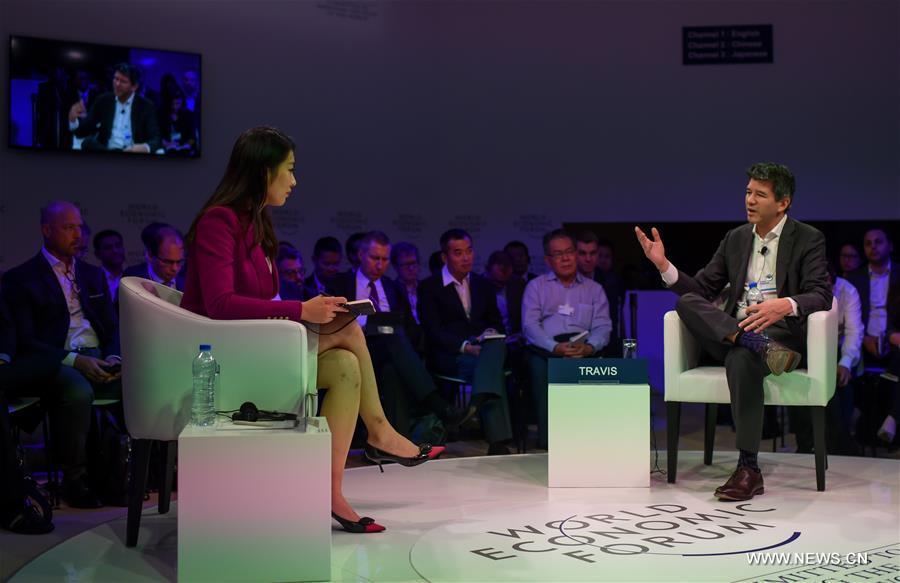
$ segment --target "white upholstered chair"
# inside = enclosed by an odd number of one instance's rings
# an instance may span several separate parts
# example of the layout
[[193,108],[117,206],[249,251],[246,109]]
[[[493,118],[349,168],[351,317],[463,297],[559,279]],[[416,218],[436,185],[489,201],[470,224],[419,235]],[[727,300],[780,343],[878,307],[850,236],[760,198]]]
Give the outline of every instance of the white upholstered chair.
[[[674,483],[676,479],[681,403],[706,403],[704,446],[704,464],[711,465],[716,422],[717,405],[731,403],[724,366],[698,366],[700,347],[674,310],[664,315],[664,361],[665,399],[667,403],[668,483]],[[824,430],[825,407],[834,394],[836,383],[838,328],[838,313],[835,300],[831,310],[813,313],[808,318],[806,368],[777,376],[769,375],[764,380],[765,405],[808,406],[812,413],[815,455],[817,491],[825,490],[825,471],[827,467]]]
[[128,430],[134,441],[130,481],[126,546],[136,546],[147,475],[151,441],[163,442],[165,463],[164,484],[160,491],[159,513],[168,512],[176,440],[190,418],[192,394],[192,362],[201,343],[211,344],[213,354],[221,368],[216,406],[219,411],[237,410],[244,401],[252,401],[259,409],[315,415],[317,341],[308,341],[306,327],[296,322],[285,320],[214,320],[180,308],[181,292],[142,278],[126,277],[121,280],[119,290],[121,351],[123,359],[123,405]]

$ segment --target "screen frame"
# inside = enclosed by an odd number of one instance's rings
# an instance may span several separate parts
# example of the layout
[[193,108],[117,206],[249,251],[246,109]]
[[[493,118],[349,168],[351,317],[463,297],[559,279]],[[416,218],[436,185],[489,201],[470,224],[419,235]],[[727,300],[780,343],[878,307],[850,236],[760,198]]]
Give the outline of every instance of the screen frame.
[[178,160],[200,160],[203,155],[204,134],[203,108],[200,112],[198,136],[201,147],[194,156],[184,156],[149,153],[143,155],[117,150],[83,150],[56,148],[46,148],[16,144],[12,143],[11,129],[12,115],[13,47],[13,39],[26,39],[30,41],[40,41],[63,44],[70,43],[74,45],[89,45],[94,47],[165,52],[191,56],[197,59],[196,69],[200,80],[201,94],[204,88],[203,57],[202,53],[198,52],[131,45],[125,45],[68,39],[52,38],[22,34],[9,33],[6,48],[8,52],[7,61],[8,66],[6,84],[7,91],[6,132],[5,147],[10,150],[38,152],[42,154],[56,154],[84,156],[124,156],[140,159],[144,158]]

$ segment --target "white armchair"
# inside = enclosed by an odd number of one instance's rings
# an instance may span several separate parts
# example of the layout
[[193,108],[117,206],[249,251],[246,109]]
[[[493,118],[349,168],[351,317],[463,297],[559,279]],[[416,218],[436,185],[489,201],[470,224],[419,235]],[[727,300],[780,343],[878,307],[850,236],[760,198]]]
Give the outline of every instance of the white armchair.
[[126,277],[121,280],[119,289],[121,351],[123,359],[123,405],[128,430],[134,441],[128,511],[126,546],[136,546],[143,493],[146,483],[151,441],[161,441],[164,447],[165,483],[160,492],[159,513],[168,512],[175,441],[190,418],[192,394],[192,361],[202,343],[212,344],[212,352],[221,368],[219,392],[216,397],[217,409],[223,411],[237,410],[244,401],[252,401],[261,409],[315,415],[316,401],[317,341],[309,342],[304,325],[286,320],[214,320],[180,308],[181,292],[142,278]]
[[[716,422],[717,404],[731,403],[724,366],[698,366],[700,347],[674,310],[664,315],[664,361],[665,399],[667,403],[668,483],[674,483],[676,479],[681,402],[706,403],[704,446],[704,464],[711,464]],[[825,490],[825,471],[827,467],[824,431],[824,409],[835,392],[836,379],[838,333],[838,313],[835,299],[831,311],[822,311],[811,314],[808,319],[807,349],[806,354],[807,368],[776,376],[766,376],[764,384],[764,404],[769,405],[808,406],[812,413],[815,455],[817,490]]]

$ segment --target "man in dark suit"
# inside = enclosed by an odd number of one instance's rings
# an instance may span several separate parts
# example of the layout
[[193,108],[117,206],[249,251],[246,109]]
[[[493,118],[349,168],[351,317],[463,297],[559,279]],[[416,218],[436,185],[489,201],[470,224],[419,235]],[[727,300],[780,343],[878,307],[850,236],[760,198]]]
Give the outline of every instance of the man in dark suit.
[[[757,463],[763,420],[763,382],[766,375],[792,371],[798,364],[805,345],[807,317],[813,312],[831,309],[833,295],[827,272],[824,235],[815,228],[787,217],[786,213],[793,201],[795,181],[787,167],[772,163],[758,163],[749,168],[745,199],[748,223],[728,232],[710,262],[693,277],[676,269],[667,259],[663,243],[655,227],[652,240],[635,226],[636,234],[645,254],[658,269],[665,283],[680,295],[676,309],[685,325],[714,360],[725,365],[740,456],[737,468],[729,480],[714,493],[723,501],[746,500],[763,491],[763,479]],[[712,303],[729,283],[731,287],[722,311]]]
[[316,291],[307,287],[304,282],[305,270],[301,254],[293,245],[286,241],[280,241],[278,253],[276,257],[276,265],[279,277],[279,295],[282,300],[293,300],[306,301],[318,295]]
[[858,291],[862,309],[862,320],[865,331],[863,340],[864,358],[867,366],[884,367],[888,362],[887,355],[890,347],[884,336],[888,328],[888,306],[889,290],[900,283],[900,270],[893,268],[891,257],[893,246],[891,239],[886,229],[871,228],[864,234],[864,252],[869,263],[849,275],[849,280]]
[[510,452],[505,444],[512,436],[504,368],[506,346],[502,339],[484,339],[485,334],[505,332],[496,300],[494,286],[482,277],[471,273],[474,256],[470,234],[461,229],[452,229],[441,235],[440,242],[444,266],[440,272],[423,281],[419,287],[419,315],[429,346],[429,355],[435,370],[444,374],[465,379],[472,383],[472,401],[480,410],[485,436],[489,444],[488,454],[505,454]]
[[152,223],[142,230],[141,237],[145,250],[145,261],[127,268],[123,271],[123,276],[134,276],[149,279],[184,292],[185,276],[184,270],[185,256],[183,239],[181,233],[173,226],[163,223]]
[[328,290],[332,295],[345,297],[349,300],[370,299],[378,312],[397,314],[398,326],[373,324],[363,315],[357,320],[365,331],[366,339],[376,373],[386,415],[391,424],[401,433],[408,436],[410,429],[409,416],[411,407],[420,406],[437,415],[446,426],[457,426],[475,413],[474,407],[464,410],[450,405],[441,397],[438,389],[410,341],[410,335],[416,325],[404,290],[395,281],[384,277],[390,259],[390,241],[383,232],[374,231],[364,235],[357,243],[358,270],[337,275]]
[[117,150],[136,153],[153,153],[162,146],[156,111],[153,103],[137,94],[141,81],[139,68],[127,63],[121,63],[116,68],[113,79],[113,91],[99,96],[89,111],[82,98],[69,109],[69,128],[76,137],[85,138],[81,146],[85,150]]
[[326,236],[318,239],[314,245],[312,257],[313,272],[304,282],[307,288],[318,294],[325,292],[330,282],[339,272],[342,259],[342,247],[339,240],[331,236]]
[[37,256],[3,274],[2,293],[12,314],[18,338],[18,351],[24,357],[43,354],[62,364],[57,374],[45,388],[44,396],[52,402],[51,419],[59,448],[60,465],[64,473],[63,496],[71,507],[99,507],[100,503],[87,484],[85,446],[90,423],[90,408],[95,396],[121,397],[120,373],[112,368],[119,363],[117,323],[104,273],[99,268],[74,259],[80,244],[82,219],[78,208],[69,202],[51,202],[41,210],[41,227],[44,244]]

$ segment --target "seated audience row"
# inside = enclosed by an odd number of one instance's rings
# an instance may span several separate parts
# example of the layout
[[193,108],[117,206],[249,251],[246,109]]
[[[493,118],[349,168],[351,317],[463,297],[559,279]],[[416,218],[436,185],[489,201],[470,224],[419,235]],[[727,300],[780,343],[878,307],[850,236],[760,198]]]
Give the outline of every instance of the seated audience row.
[[[613,244],[588,231],[574,236],[561,229],[548,233],[542,242],[547,272],[539,276],[529,271],[531,259],[526,245],[516,240],[488,256],[483,276],[473,272],[475,250],[472,235],[461,229],[450,229],[441,236],[429,277],[419,281],[420,253],[408,242],[393,244],[383,232],[354,233],[343,246],[335,237],[323,237],[314,244],[308,276],[301,253],[287,241],[279,244],[275,264],[280,280],[279,299],[306,300],[324,294],[371,300],[377,313],[359,319],[373,363],[386,415],[400,433],[409,436],[415,416],[432,415],[451,430],[478,414],[490,454],[508,454],[512,431],[507,376],[529,388],[537,411],[539,448],[547,448],[547,372],[549,359],[619,355],[624,284],[612,269]],[[122,276],[141,276],[183,291],[186,249],[181,233],[172,225],[154,222],[142,230],[143,262],[125,268],[126,253],[121,233],[103,229],[92,238],[99,269],[83,259],[89,233],[76,206],[60,200],[41,208],[40,225],[44,244],[33,258],[3,274],[0,298],[5,304],[0,329],[0,397],[40,396],[50,412],[56,456],[63,473],[62,496],[71,507],[99,507],[103,502],[87,473],[87,438],[95,397],[121,397],[117,320],[118,282]],[[865,266],[853,244],[840,247],[840,276],[832,269],[832,280],[840,311],[841,336],[835,400],[829,405],[828,446],[831,452],[856,453],[851,435],[860,412],[853,386],[865,369],[879,376],[878,438],[894,443],[900,402],[900,272],[891,268],[892,239],[884,229],[870,229],[863,239]],[[4,492],[11,494],[0,504],[0,527],[38,532],[48,528],[33,511],[23,510],[17,474],[4,471]],[[464,408],[450,403],[433,375],[470,384],[472,397]],[[802,411],[792,411],[790,420],[800,451],[812,451],[811,424]],[[352,270],[340,272],[345,253]],[[396,281],[385,276],[390,265],[396,270]]]

